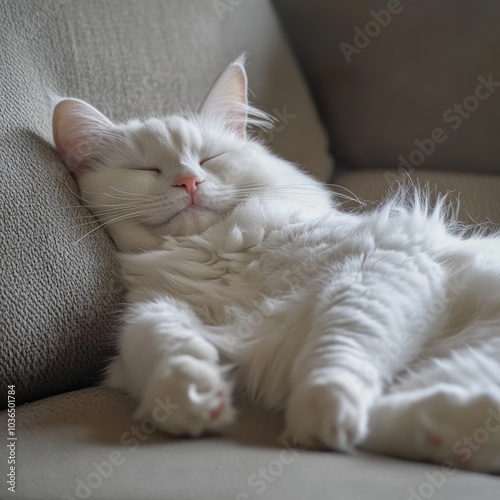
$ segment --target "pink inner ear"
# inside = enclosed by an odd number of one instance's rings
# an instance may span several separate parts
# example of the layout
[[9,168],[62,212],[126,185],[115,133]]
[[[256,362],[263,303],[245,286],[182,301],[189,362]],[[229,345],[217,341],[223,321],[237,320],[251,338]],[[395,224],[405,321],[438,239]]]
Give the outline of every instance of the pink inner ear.
[[231,129],[241,138],[246,138],[246,114],[242,112],[228,113],[228,120],[230,123]]
[[54,110],[53,119],[53,134],[56,147],[65,165],[76,179],[88,169],[88,161],[96,149],[96,138],[103,133],[113,125],[108,119],[93,107],[82,101],[75,99],[65,99],[57,104]]
[[235,132],[238,136],[243,138],[246,136],[247,114],[247,80],[245,71],[242,65],[238,62],[230,65],[217,79],[200,109],[200,113],[206,115],[221,118],[229,128]]
[[246,134],[247,118],[247,108],[248,104],[247,93],[247,82],[246,75],[242,67],[237,66],[239,70],[232,78],[232,92],[235,97],[235,101],[236,109],[229,115],[234,119],[232,127],[240,138],[245,138]]
[[74,177],[77,178],[87,169],[87,164],[85,161],[89,154],[88,148],[84,142],[78,143],[74,141],[67,142],[58,140],[57,136],[54,136],[56,147],[64,164]]

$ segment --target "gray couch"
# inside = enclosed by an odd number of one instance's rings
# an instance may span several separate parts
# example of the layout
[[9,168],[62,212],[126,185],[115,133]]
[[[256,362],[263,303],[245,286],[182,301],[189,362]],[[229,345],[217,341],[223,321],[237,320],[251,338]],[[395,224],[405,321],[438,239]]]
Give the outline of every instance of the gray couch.
[[[302,165],[322,180],[334,179],[338,192],[352,192],[369,202],[378,200],[400,180],[408,178],[460,198],[460,217],[491,227],[500,222],[500,139],[499,3],[491,1],[470,2],[326,1],[274,0],[195,0],[0,0],[0,376],[4,393],[0,418],[4,443],[0,458],[0,498],[37,499],[334,499],[498,499],[500,482],[497,477],[360,453],[352,456],[306,450],[279,438],[283,423],[281,415],[267,414],[241,400],[238,422],[226,436],[176,440],[155,431],[154,421],[132,421],[133,402],[122,393],[95,385],[111,352],[123,294],[112,241],[79,204],[76,187],[52,147],[50,93],[84,98],[117,119],[176,111],[180,107],[196,107],[219,71],[241,52],[247,52],[249,80],[254,103],[273,114],[277,121],[275,130],[262,136],[279,154]],[[12,384],[16,406],[15,423],[9,420],[7,390]],[[15,483],[16,495],[7,489]],[[338,160],[333,169],[332,152]]]

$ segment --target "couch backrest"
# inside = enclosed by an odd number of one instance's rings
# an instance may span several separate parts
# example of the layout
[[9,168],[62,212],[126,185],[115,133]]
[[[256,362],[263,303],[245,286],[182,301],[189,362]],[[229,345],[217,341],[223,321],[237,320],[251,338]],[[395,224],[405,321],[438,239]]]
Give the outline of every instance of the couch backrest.
[[342,0],[330,1],[274,0],[314,92],[330,134],[334,154],[339,162],[354,168],[396,168],[400,165],[410,171],[414,168],[447,169],[480,172],[500,172],[500,3],[493,0],[482,0],[474,2],[447,0],[421,2],[408,0]]

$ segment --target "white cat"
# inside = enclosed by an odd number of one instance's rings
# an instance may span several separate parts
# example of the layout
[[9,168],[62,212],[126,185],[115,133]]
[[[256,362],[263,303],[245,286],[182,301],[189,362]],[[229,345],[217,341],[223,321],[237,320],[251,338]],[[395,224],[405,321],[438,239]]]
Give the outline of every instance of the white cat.
[[129,303],[118,342],[119,354],[109,366],[106,383],[129,392],[139,401],[136,417],[154,416],[165,401],[179,406],[158,424],[167,432],[195,436],[227,427],[236,417],[230,400],[233,382],[264,407],[285,411],[287,431],[302,445],[348,451],[355,447],[409,458],[430,460],[486,472],[500,472],[500,236],[463,236],[455,224],[444,222],[445,199],[430,210],[427,195],[415,194],[409,204],[401,193],[372,212],[346,213],[338,208],[329,189],[247,136],[247,125],[267,125],[266,115],[249,106],[243,61],[239,58],[221,74],[198,112],[117,125],[86,103],[73,99],[60,100],[54,111],[54,139],[60,155],[78,182],[84,203],[109,232],[120,250]]

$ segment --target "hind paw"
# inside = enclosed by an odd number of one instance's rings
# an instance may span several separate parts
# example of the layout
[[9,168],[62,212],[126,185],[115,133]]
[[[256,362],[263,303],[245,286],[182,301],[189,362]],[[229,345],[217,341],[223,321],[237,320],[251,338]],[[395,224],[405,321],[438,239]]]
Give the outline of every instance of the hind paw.
[[423,457],[439,463],[451,460],[457,467],[484,472],[500,473],[500,409],[499,400],[489,395],[481,394],[473,396],[459,389],[450,388],[436,393],[424,400],[420,401],[415,409],[422,428],[417,435],[417,445],[420,449]]
[[290,397],[287,408],[287,433],[296,438],[298,443],[313,448],[326,448],[341,451],[352,451],[353,447],[362,440],[367,431],[368,415],[368,406],[362,393],[335,381],[313,385],[303,385],[294,390]]

